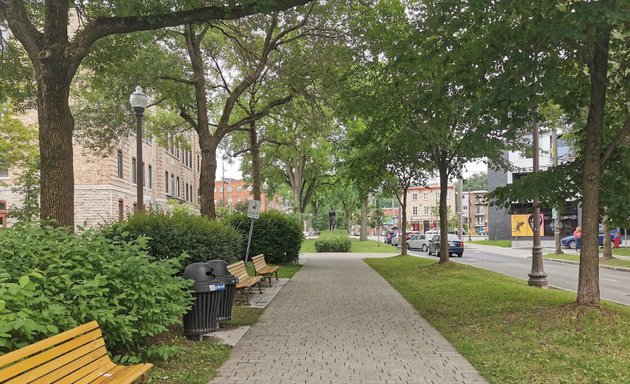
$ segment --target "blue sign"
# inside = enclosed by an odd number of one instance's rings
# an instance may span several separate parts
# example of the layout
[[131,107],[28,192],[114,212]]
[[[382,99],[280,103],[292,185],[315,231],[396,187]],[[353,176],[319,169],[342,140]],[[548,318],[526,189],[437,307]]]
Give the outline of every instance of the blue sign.
[[225,284],[223,283],[220,283],[216,284],[210,284],[209,287],[210,291],[213,292],[217,291],[221,291],[225,290]]

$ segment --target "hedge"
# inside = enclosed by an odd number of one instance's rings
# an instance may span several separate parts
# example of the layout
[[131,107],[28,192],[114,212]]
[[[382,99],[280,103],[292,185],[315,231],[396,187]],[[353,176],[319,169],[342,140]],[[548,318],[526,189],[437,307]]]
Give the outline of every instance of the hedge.
[[[303,239],[303,235],[301,227],[297,219],[282,213],[275,211],[268,211],[260,214],[260,218],[255,221],[250,250],[250,255],[265,254],[267,263],[279,264],[283,263],[296,262],[299,257],[299,252]],[[244,214],[236,214],[228,217],[226,221],[233,227],[243,235],[243,248],[245,249],[250,227],[251,220]]]
[[158,261],[146,252],[147,240],[143,238],[130,242],[109,238],[92,229],[78,235],[67,230],[31,225],[0,231],[0,354],[10,351],[93,320],[99,322],[109,349],[115,353],[125,353],[145,344],[151,336],[166,331],[169,326],[181,322],[181,315],[189,309],[192,302],[189,292],[190,282],[174,275],[180,270],[180,259]]
[[242,235],[228,224],[197,215],[193,215],[182,212],[177,212],[171,215],[164,213],[150,213],[133,215],[124,224],[114,224],[111,230],[111,234],[117,234],[128,240],[132,240],[140,236],[148,237],[149,253],[159,259],[165,259],[176,258],[185,252],[189,256],[188,263],[197,262],[203,262],[213,259],[220,259],[230,263],[240,260],[244,254],[243,239]]
[[335,231],[327,231],[321,232],[318,238],[315,242],[315,247],[318,252],[349,252],[351,248],[351,242],[347,232],[342,230]]

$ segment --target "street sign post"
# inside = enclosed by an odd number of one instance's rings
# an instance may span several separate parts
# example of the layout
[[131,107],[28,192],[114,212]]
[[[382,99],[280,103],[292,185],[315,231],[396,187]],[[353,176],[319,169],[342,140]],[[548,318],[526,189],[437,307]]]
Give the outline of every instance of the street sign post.
[[247,263],[249,256],[251,241],[253,230],[254,224],[254,220],[259,219],[260,211],[260,201],[256,200],[249,200],[248,203],[248,216],[251,220],[247,246],[246,253],[244,261]]

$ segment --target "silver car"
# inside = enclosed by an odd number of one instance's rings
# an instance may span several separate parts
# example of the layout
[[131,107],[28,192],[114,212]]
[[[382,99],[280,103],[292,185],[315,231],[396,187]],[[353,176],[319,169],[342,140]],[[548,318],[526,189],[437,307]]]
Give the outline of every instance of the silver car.
[[407,241],[408,249],[420,249],[425,252],[427,252],[429,243],[436,234],[419,234],[414,236]]

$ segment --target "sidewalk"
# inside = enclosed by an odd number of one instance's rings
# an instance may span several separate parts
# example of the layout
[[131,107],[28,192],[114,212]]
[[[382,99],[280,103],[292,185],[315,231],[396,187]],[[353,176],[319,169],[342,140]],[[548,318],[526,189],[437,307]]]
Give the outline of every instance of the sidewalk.
[[275,383],[441,383],[486,383],[477,371],[382,278],[360,259],[373,255],[363,254],[307,254],[302,256],[305,265],[285,286],[270,304],[257,324],[252,327],[233,350],[229,359],[220,369],[216,378],[210,383],[221,384],[244,383]]

